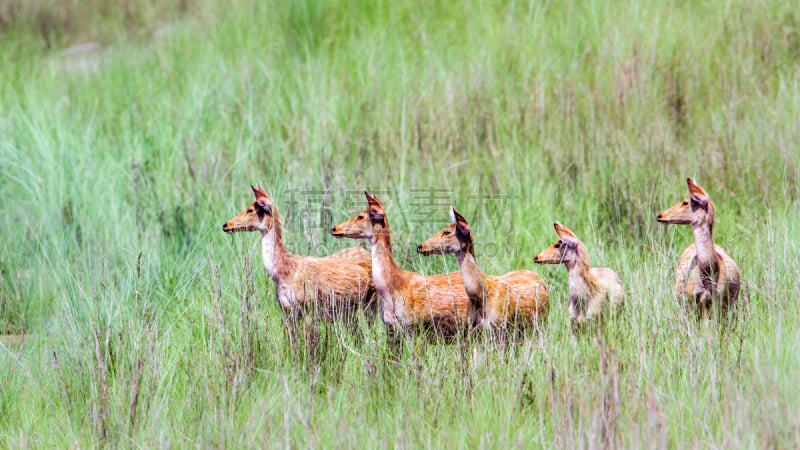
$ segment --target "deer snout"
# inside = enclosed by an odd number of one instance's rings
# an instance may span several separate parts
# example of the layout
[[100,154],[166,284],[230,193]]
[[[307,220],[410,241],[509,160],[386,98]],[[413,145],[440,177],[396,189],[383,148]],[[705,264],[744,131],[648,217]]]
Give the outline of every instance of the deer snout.
[[656,216],[656,220],[660,221],[661,219],[662,221],[662,214],[660,213]]
[[222,226],[222,230],[227,233],[231,233],[232,225],[231,226],[230,222],[225,222]]
[[420,243],[416,248],[416,249],[418,253],[422,253],[422,246]]
[[538,255],[537,254],[534,258],[534,263],[540,263],[540,256]]

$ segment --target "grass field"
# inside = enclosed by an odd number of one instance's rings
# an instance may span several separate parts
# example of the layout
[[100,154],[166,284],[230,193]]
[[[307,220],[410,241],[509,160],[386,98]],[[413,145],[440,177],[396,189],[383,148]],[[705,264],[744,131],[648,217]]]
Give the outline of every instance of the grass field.
[[[279,2],[188,0],[171,3],[0,1],[0,335],[29,334],[21,348],[16,337],[0,339],[0,447],[519,447],[795,447],[800,445],[800,63],[800,9],[788,1],[723,2],[631,1],[502,2],[342,1]],[[362,190],[375,190],[385,200],[400,267],[428,273],[458,270],[454,259],[418,257],[412,249],[444,225],[450,203],[472,220],[480,266],[491,275],[525,267],[540,273],[550,287],[552,308],[545,327],[518,344],[499,349],[489,342],[436,345],[415,338],[398,361],[387,354],[382,324],[365,325],[357,336],[332,326],[300,348],[288,346],[271,282],[263,269],[257,234],[224,235],[219,227],[252,200],[249,185],[264,185],[285,220],[284,240],[297,253],[328,254],[353,242],[334,240],[326,230],[364,207]],[[687,195],[685,177],[695,177],[716,203],[715,239],[738,263],[745,283],[737,317],[728,326],[695,320],[673,300],[672,285],[678,255],[693,239],[689,227],[663,227],[654,216]],[[628,298],[625,310],[608,323],[572,336],[569,330],[565,269],[533,265],[533,256],[557,239],[551,225],[556,219],[571,227],[586,244],[595,264],[614,268],[622,277]]]

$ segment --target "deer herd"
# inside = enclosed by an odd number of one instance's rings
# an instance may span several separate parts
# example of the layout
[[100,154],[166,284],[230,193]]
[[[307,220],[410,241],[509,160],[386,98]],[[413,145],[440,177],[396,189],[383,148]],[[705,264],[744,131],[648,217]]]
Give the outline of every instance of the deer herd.
[[[454,255],[460,267],[459,272],[425,275],[401,269],[394,260],[389,222],[383,203],[374,195],[365,192],[367,208],[329,231],[334,237],[367,240],[371,252],[359,247],[350,247],[326,257],[292,255],[283,245],[279,214],[269,195],[260,187],[251,187],[256,201],[222,226],[224,232],[257,231],[261,233],[263,263],[274,284],[276,298],[286,319],[295,320],[310,312],[315,312],[324,320],[352,323],[361,313],[372,319],[376,314],[386,327],[390,339],[406,336],[413,330],[423,330],[439,336],[450,337],[466,332],[485,330],[502,335],[538,326],[546,319],[549,311],[549,290],[538,274],[528,270],[517,270],[498,276],[485,274],[479,267],[474,248],[474,238],[468,222],[455,208],[450,208],[451,224],[416,247],[419,254],[426,255]],[[675,299],[695,308],[699,317],[707,317],[716,302],[723,318],[736,303],[740,285],[738,267],[724,250],[713,243],[714,206],[705,190],[692,179],[687,179],[689,197],[657,215],[656,220],[665,224],[687,224],[692,226],[696,240],[680,255],[675,282]],[[567,272],[569,298],[567,310],[573,333],[589,321],[597,321],[623,306],[625,295],[621,279],[612,269],[592,267],[586,245],[569,229],[557,221],[554,226],[558,239],[532,259],[535,264],[563,264]]]

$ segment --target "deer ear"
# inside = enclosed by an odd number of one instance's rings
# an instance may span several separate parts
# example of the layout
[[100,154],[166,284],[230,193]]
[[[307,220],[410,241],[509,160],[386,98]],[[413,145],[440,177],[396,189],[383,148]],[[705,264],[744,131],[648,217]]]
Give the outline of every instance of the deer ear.
[[462,235],[466,236],[470,234],[470,227],[468,223],[464,217],[453,208],[451,206],[451,215],[456,225],[456,231]]
[[269,195],[266,192],[260,185],[255,186],[255,187],[251,185],[251,189],[257,199],[262,197],[265,198],[270,199]]
[[385,209],[382,203],[379,198],[378,200],[376,195],[365,192],[366,197],[370,208],[375,207],[379,208],[381,210]]
[[577,239],[575,234],[570,230],[559,222],[555,222],[554,224],[554,228],[559,237],[564,238],[568,238]]
[[464,224],[468,224],[468,223],[464,217],[457,211],[452,207],[451,208],[451,219],[452,217],[454,223],[463,222]]
[[709,199],[708,195],[704,189],[692,179],[688,177],[687,183],[690,193],[691,204],[693,212],[698,207],[706,209],[708,205]]
[[699,196],[708,197],[708,195],[704,188],[698,184],[691,178],[687,178],[687,185],[692,196]]

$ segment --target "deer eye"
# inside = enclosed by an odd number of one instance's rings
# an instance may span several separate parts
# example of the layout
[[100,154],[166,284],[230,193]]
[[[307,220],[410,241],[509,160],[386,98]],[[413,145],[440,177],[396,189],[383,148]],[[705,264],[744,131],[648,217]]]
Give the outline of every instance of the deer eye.
[[364,216],[362,215],[358,215],[357,218],[359,220],[363,220],[364,218]]
[[249,213],[253,213],[254,211],[254,209],[252,208],[250,208],[246,211]]
[[554,246],[556,249],[560,248],[561,244],[561,241],[557,241],[554,245]]
[[687,201],[683,201],[682,204],[684,206],[688,206],[689,204],[689,202]]
[[446,230],[442,233],[445,235],[446,235],[446,236],[451,234],[452,233],[448,230]]

